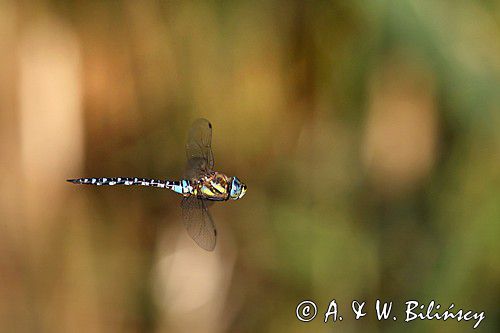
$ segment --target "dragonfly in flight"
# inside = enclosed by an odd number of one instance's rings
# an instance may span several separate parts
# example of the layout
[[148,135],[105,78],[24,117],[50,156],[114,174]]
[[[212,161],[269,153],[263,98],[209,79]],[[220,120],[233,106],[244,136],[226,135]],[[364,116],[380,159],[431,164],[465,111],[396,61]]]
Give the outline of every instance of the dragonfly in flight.
[[216,244],[216,229],[209,211],[207,207],[216,201],[238,200],[245,195],[247,188],[236,176],[230,177],[222,173],[214,171],[214,159],[211,147],[212,131],[212,124],[207,119],[198,119],[191,125],[186,146],[187,162],[184,178],[180,180],[162,180],[131,177],[89,178],[67,179],[71,183],[101,186],[108,185],[135,185],[166,188],[182,195],[181,207],[184,224],[190,236],[199,246],[208,251],[213,251]]

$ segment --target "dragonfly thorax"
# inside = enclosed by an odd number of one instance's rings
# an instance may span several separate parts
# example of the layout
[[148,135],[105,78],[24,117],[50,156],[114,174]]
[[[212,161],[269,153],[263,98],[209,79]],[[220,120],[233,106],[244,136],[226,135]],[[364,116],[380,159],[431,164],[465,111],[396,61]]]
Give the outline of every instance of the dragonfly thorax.
[[197,179],[191,180],[191,184],[192,190],[191,194],[204,199],[218,201],[224,201],[229,199],[230,186],[231,182],[231,178],[221,173],[216,172],[212,172]]
[[225,201],[229,199],[237,200],[242,197],[246,191],[246,186],[242,183],[241,183],[237,177],[230,177],[224,174],[217,172],[211,172],[197,179],[192,179],[190,182],[190,190],[188,195],[194,195],[200,198],[215,201]]

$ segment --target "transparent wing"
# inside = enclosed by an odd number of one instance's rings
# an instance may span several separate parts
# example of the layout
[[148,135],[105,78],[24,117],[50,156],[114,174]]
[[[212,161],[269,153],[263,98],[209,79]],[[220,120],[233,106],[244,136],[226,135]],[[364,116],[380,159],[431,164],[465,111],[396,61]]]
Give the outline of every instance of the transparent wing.
[[187,162],[186,171],[185,173],[188,178],[196,178],[212,170],[214,166],[214,162],[213,153],[211,148],[212,130],[212,126],[208,120],[200,118],[193,123],[190,129],[186,146]]
[[206,201],[193,196],[183,198],[181,205],[184,225],[186,226],[188,233],[199,246],[208,251],[213,251],[216,244],[216,229],[210,214],[207,208]]

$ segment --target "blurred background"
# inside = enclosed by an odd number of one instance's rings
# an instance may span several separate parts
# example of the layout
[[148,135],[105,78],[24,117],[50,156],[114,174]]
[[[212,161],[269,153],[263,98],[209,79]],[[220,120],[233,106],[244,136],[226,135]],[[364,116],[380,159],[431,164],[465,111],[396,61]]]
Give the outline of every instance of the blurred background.
[[[446,309],[451,302],[466,310],[486,311],[479,330],[486,333],[500,331],[500,2],[496,1],[248,1],[0,1],[0,332],[400,332],[470,332],[474,322],[415,321],[403,324],[404,302],[413,299],[426,303],[434,299]],[[216,252],[205,252],[189,238],[181,222],[179,197],[171,192],[147,187],[80,187],[65,183],[66,178],[120,176],[179,179],[184,171],[186,134],[193,119],[207,117],[214,126],[213,147],[217,169],[246,181],[249,191],[243,200],[214,205],[211,210],[219,231]],[[294,308],[304,299],[313,299],[319,306],[318,318],[308,324],[297,321]],[[375,299],[393,301],[399,321],[377,322],[373,311]],[[332,298],[339,304],[343,322],[323,324],[323,314]],[[367,300],[368,316],[354,321],[350,301]]]

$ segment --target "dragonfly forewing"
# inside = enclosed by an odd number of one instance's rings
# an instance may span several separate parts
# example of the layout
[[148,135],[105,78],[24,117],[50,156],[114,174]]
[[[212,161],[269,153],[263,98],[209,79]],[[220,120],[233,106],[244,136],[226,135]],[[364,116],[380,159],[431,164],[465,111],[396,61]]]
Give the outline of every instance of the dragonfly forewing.
[[201,247],[209,251],[213,251],[216,244],[216,229],[211,216],[208,210],[207,202],[194,196],[189,196],[182,199],[181,203],[183,222],[191,238]]
[[214,164],[214,159],[211,147],[212,133],[212,125],[207,119],[198,119],[193,124],[190,129],[186,146],[187,163],[186,170],[186,176],[190,178],[195,178],[200,176],[213,170]]

